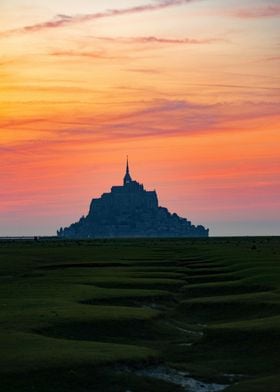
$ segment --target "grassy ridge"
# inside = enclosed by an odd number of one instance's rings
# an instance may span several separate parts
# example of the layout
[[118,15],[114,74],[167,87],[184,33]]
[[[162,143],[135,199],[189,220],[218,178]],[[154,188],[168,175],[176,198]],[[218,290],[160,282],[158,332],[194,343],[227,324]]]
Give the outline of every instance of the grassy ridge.
[[[170,383],[149,379],[131,374],[119,374],[114,369],[117,364],[146,365],[163,361],[173,367],[189,371],[196,377],[209,380],[228,381],[227,373],[242,374],[228,391],[246,391],[277,390],[280,380],[278,373],[280,362],[278,354],[280,338],[280,239],[268,238],[128,240],[63,241],[16,241],[0,242],[0,364],[1,382],[5,391],[67,391],[84,392],[88,390],[111,391],[131,390],[136,391],[179,391],[183,389]],[[50,380],[51,375],[59,373],[59,383]]]

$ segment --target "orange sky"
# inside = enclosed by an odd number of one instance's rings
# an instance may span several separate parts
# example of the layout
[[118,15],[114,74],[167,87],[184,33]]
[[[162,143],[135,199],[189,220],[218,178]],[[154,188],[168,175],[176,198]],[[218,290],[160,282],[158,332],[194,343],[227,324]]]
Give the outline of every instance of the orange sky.
[[280,197],[279,68],[280,54],[279,27],[280,1],[249,1],[245,3],[238,0],[158,1],[127,0],[98,2],[90,0],[72,1],[49,1],[47,5],[40,0],[2,0],[0,7],[0,146],[2,160],[0,202],[0,235],[54,234],[57,228],[68,225],[87,212],[90,200],[122,182],[126,153],[130,158],[132,176],[148,189],[156,189],[161,204],[198,224],[205,224],[213,235],[280,234]]

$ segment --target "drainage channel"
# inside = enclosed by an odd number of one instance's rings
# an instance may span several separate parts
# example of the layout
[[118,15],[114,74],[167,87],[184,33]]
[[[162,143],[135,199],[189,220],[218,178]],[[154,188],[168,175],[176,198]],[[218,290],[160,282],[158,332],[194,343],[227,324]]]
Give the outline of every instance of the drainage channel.
[[127,367],[122,367],[118,369],[118,372],[126,372],[133,373],[139,376],[152,378],[164,381],[180,386],[187,392],[219,392],[225,390],[230,384],[207,383],[193,378],[189,373],[181,371],[171,368],[163,366],[156,366],[142,369],[138,369]]

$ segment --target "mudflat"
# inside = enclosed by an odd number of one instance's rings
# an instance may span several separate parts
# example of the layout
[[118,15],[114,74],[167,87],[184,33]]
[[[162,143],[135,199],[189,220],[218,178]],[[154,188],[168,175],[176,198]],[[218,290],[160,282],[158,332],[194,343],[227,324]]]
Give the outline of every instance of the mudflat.
[[0,367],[1,389],[7,392],[30,391],[46,392],[129,391],[224,391],[235,392],[264,391],[279,391],[280,341],[280,237],[242,237],[236,238],[222,238],[90,240],[0,240]]

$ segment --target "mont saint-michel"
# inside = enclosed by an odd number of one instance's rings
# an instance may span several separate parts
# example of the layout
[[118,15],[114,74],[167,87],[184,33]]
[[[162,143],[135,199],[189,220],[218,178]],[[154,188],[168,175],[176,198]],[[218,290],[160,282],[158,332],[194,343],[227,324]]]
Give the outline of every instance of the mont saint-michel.
[[110,193],[103,193],[101,197],[92,200],[88,215],[82,217],[79,221],[57,231],[58,237],[73,238],[106,238],[129,237],[207,237],[209,233],[208,229],[201,225],[196,226],[190,221],[177,215],[176,213],[170,213],[167,208],[159,206],[158,199],[156,191],[149,191],[145,190],[143,185],[132,179],[127,161],[125,174],[122,186],[113,186]]

